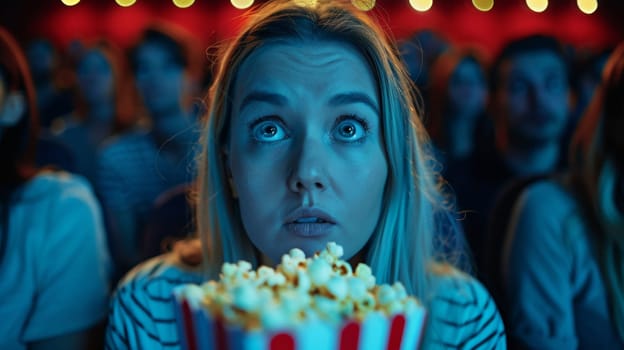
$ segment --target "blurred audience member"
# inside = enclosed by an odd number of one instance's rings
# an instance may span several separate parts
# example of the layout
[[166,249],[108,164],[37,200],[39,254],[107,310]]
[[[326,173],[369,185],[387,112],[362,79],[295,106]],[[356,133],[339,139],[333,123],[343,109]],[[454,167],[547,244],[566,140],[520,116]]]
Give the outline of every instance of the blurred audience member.
[[480,55],[476,51],[470,50],[448,50],[439,57],[433,64],[431,70],[430,94],[427,106],[427,128],[436,147],[441,161],[445,164],[443,173],[446,177],[450,175],[447,171],[450,165],[456,163],[463,163],[470,160],[476,150],[478,127],[485,117],[488,90],[484,68]]
[[568,75],[568,65],[559,42],[555,38],[539,35],[535,35],[512,42],[503,49],[502,53],[494,63],[491,78],[492,103],[496,134],[496,146],[502,161],[511,175],[529,175],[549,172],[556,169],[563,156],[558,142],[569,120],[570,106],[570,93]]
[[[486,77],[480,56],[473,50],[448,49],[437,58],[431,67],[428,101],[426,101],[426,113],[425,124],[433,141],[436,157],[442,168],[441,172],[448,184],[449,192],[455,195],[463,193],[462,189],[471,185],[472,179],[466,175],[465,168],[470,166],[476,156],[479,145],[477,132],[485,118],[487,91]],[[442,242],[448,242],[442,245],[448,253],[455,251],[471,251],[463,234],[455,238],[442,236]],[[474,273],[474,263],[471,259],[471,254],[464,254],[457,262],[458,266],[462,266],[466,272]],[[463,232],[460,218],[456,218],[458,228],[448,232]],[[456,207],[462,209],[462,204],[461,198],[456,198]],[[447,243],[454,241],[462,244],[453,244]]]
[[90,187],[84,179],[67,174],[37,169],[34,164],[38,125],[35,92],[24,55],[8,32],[0,28],[0,156],[2,160],[0,174],[0,277],[0,319],[0,349],[96,349],[102,347],[102,334],[95,331],[103,325],[108,307],[110,261],[107,250],[101,211]]
[[426,99],[430,80],[429,75],[432,63],[444,52],[450,47],[448,40],[439,33],[431,29],[424,29],[418,31],[408,38],[400,42],[399,46],[401,58],[405,65],[412,80],[418,88],[419,93]]
[[73,108],[73,101],[70,88],[71,81],[64,72],[61,57],[59,51],[50,40],[43,38],[37,38],[29,43],[26,48],[26,53],[36,90],[40,124],[42,128],[47,129],[51,124],[54,119],[65,115],[71,112]]
[[563,147],[567,147],[576,128],[579,120],[584,113],[601,81],[601,76],[606,61],[612,51],[612,47],[597,51],[593,51],[578,49],[574,50],[574,55],[571,74],[571,87],[573,98],[573,107],[567,129],[565,135],[562,139],[562,143]]
[[99,157],[98,176],[98,189],[103,201],[110,224],[110,236],[113,254],[117,264],[118,277],[140,261],[141,236],[155,199],[166,190],[180,184],[192,181],[194,176],[194,147],[198,141],[197,118],[190,103],[197,77],[193,75],[194,71],[190,51],[191,39],[176,28],[160,25],[155,25],[145,29],[138,42],[131,50],[131,63],[139,93],[151,124],[149,128],[138,128],[119,135],[105,143]]
[[136,97],[129,75],[128,69],[123,52],[106,40],[99,40],[94,43],[83,48],[77,59],[76,66],[77,87],[76,92],[76,109],[71,115],[60,118],[54,123],[52,131],[58,139],[72,151],[76,164],[76,172],[81,174],[94,183],[97,171],[97,150],[99,146],[105,139],[113,134],[126,130],[135,125],[138,113],[135,107]]
[[492,65],[490,75],[490,111],[494,124],[494,135],[481,135],[484,140],[495,140],[495,145],[490,149],[483,149],[470,167],[465,169],[472,185],[465,188],[457,195],[463,203],[462,208],[468,211],[464,224],[467,237],[474,252],[479,272],[484,270],[483,262],[487,245],[486,223],[495,198],[505,183],[515,178],[533,176],[551,172],[560,168],[562,157],[560,143],[569,119],[569,90],[568,67],[562,47],[555,38],[541,35],[533,35],[512,41],[505,46]]
[[504,306],[510,337],[522,348],[541,349],[624,349],[624,138],[624,42],[612,54],[605,66],[603,84],[597,91],[573,138],[570,155],[571,169],[562,176],[533,184],[526,189],[517,202],[511,222],[503,259],[503,277],[506,296]]

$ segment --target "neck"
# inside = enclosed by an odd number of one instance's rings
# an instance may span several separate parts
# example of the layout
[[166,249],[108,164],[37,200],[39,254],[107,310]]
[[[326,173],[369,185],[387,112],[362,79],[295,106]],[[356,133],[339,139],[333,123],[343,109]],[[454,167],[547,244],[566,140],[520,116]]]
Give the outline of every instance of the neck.
[[474,132],[476,125],[476,119],[470,116],[459,118],[446,118],[449,122],[446,126],[446,150],[452,158],[460,158],[468,156],[473,151],[474,141]]
[[505,161],[515,174],[522,176],[527,176],[548,173],[556,169],[559,159],[560,151],[559,144],[555,142],[551,142],[551,143],[540,145],[540,147],[529,148],[525,146],[515,148],[511,146],[504,156]]
[[170,114],[166,116],[161,115],[153,117],[153,131],[156,136],[160,141],[164,141],[173,137],[188,129],[191,125],[190,117],[184,114],[180,110],[180,114]]
[[110,123],[114,118],[114,110],[113,103],[107,102],[102,103],[98,103],[89,105],[89,111],[87,120],[89,124],[92,123],[100,124],[105,123]]

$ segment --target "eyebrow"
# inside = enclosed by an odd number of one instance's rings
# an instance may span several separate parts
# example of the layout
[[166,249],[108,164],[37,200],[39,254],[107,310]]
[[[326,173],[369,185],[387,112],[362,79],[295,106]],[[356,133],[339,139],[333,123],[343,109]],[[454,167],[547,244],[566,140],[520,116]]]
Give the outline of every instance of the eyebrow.
[[283,106],[287,104],[287,98],[284,96],[276,93],[272,93],[263,91],[253,91],[246,95],[243,99],[240,106],[239,111],[241,111],[248,105],[254,102],[262,102],[271,104],[279,106]]
[[[379,113],[379,108],[375,101],[365,93],[357,92],[349,92],[345,93],[340,93],[335,95],[330,99],[329,104],[332,106],[337,106],[356,103],[362,103],[368,106],[377,113]],[[246,95],[243,99],[240,106],[239,111],[241,111],[248,105],[254,102],[260,102],[272,104],[278,106],[285,106],[288,102],[286,97],[280,94],[263,91],[253,91]]]
[[349,92],[347,93],[342,93],[335,95],[330,99],[329,104],[333,106],[337,106],[347,104],[362,103],[370,107],[374,111],[379,114],[379,108],[377,104],[371,97],[364,93],[358,92]]

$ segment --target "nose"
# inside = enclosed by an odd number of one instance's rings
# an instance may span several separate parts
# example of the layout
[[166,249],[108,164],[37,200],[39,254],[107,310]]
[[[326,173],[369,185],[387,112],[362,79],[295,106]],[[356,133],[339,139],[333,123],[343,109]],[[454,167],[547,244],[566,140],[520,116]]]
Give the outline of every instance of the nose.
[[543,106],[545,102],[548,98],[547,93],[543,87],[537,86],[531,86],[529,91],[529,101],[530,105],[534,110],[538,110],[542,106]]
[[288,185],[290,190],[296,193],[304,194],[308,193],[321,192],[326,190],[328,186],[327,167],[328,158],[324,151],[324,146],[322,142],[306,138],[296,146],[292,156],[290,169],[292,169],[288,177]]

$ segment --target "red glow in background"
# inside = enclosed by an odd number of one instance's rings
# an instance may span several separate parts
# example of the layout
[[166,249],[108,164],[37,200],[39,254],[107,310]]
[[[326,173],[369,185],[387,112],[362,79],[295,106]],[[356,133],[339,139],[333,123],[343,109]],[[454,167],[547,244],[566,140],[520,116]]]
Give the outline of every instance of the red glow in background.
[[[528,9],[524,0],[497,0],[492,11],[482,12],[474,8],[470,0],[434,0],[432,9],[423,13],[417,12],[409,6],[408,0],[377,0],[377,5],[373,11],[397,39],[405,38],[419,29],[428,28],[437,31],[454,43],[467,44],[476,44],[488,52],[494,52],[507,40],[520,35],[538,32],[553,34],[567,43],[584,48],[604,48],[624,39],[624,2],[603,0],[594,14],[586,15],[577,8],[575,0],[551,0],[548,9],[542,13],[535,13]],[[41,35],[47,36],[63,47],[74,39],[87,40],[103,35],[123,46],[130,45],[144,26],[154,20],[174,22],[192,32],[207,46],[230,37],[235,33],[242,20],[245,11],[234,8],[228,0],[197,0],[190,8],[182,9],[175,7],[171,0],[139,0],[129,8],[120,7],[112,0],[83,0],[77,5],[70,7],[63,5],[60,0],[40,0],[8,1],[3,0],[0,5],[0,22],[22,41]]]

